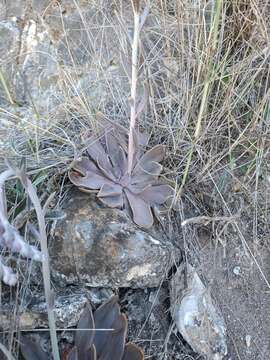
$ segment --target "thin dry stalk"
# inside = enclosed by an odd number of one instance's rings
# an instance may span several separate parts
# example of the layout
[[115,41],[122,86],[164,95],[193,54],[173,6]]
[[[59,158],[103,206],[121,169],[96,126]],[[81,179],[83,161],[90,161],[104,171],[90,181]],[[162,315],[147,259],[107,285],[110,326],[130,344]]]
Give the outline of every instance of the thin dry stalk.
[[17,176],[20,180],[26,192],[31,200],[36,212],[38,223],[40,239],[41,248],[42,252],[42,271],[43,275],[45,296],[47,305],[48,319],[49,325],[53,359],[56,360],[60,360],[57,338],[56,332],[55,319],[53,310],[54,300],[54,296],[50,286],[50,275],[49,256],[47,244],[47,239],[45,217],[45,212],[41,205],[35,188],[31,181],[27,177],[22,171],[15,170],[10,167],[8,168],[12,171],[13,169],[13,174]]
[[0,343],[0,349],[4,355],[5,355],[8,360],[15,360],[15,359],[10,352],[4,345]]
[[1,67],[0,70],[0,83],[1,83],[6,94],[9,102],[10,102],[11,105],[14,105],[15,104],[13,100],[7,84],[3,73]]
[[132,46],[132,66],[131,87],[130,110],[131,110],[130,115],[129,143],[128,146],[128,174],[131,175],[133,164],[134,151],[135,147],[134,141],[136,120],[136,107],[137,93],[138,63],[139,36],[140,30],[140,23],[139,4],[138,0],[133,2],[134,26],[134,32]]
[[54,295],[51,289],[50,284],[50,277],[49,256],[47,244],[47,239],[45,219],[45,215],[41,205],[35,189],[31,181],[27,178],[26,182],[22,182],[34,206],[37,216],[39,226],[40,240],[42,253],[43,255],[42,268],[44,284],[44,288],[47,306],[48,317],[52,347],[53,356],[54,360],[60,360],[56,331],[55,320],[53,309],[54,301]]

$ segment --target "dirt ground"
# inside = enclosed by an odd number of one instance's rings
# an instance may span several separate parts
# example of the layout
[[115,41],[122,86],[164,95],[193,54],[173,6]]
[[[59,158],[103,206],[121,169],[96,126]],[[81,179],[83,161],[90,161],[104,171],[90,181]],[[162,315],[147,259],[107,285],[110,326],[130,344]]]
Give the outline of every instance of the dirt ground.
[[[270,326],[270,317],[269,308],[270,304],[269,291],[270,265],[269,228],[269,217],[268,213],[269,187],[267,177],[261,179],[256,199],[259,200],[255,207],[260,215],[260,222],[258,228],[254,225],[254,206],[246,196],[244,191],[233,191],[233,184],[227,184],[227,191],[223,192],[222,197],[225,205],[223,211],[228,217],[213,216],[208,219],[198,217],[193,220],[193,224],[187,225],[186,235],[187,243],[186,247],[189,259],[194,263],[205,282],[224,318],[227,327],[228,347],[228,359],[265,360],[269,358],[270,344],[269,330]],[[205,204],[205,206],[209,206],[209,197]]]

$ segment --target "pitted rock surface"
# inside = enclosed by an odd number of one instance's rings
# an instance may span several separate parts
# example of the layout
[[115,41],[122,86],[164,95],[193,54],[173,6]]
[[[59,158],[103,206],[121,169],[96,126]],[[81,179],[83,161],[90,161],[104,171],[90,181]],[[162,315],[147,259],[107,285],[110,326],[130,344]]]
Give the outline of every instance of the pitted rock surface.
[[50,252],[52,268],[68,283],[77,283],[82,282],[91,287],[125,287],[142,288],[159,286],[166,276],[167,271],[171,265],[173,258],[180,258],[180,252],[172,247],[170,243],[164,243],[137,227],[122,210],[105,208],[100,205],[95,198],[83,193],[76,192],[66,205],[65,218],[58,223]]

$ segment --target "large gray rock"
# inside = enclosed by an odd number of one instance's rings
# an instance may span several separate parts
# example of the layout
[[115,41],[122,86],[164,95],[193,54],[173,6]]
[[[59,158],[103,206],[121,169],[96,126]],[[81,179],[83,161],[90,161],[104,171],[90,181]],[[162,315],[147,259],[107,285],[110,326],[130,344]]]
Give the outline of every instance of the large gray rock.
[[[128,95],[129,89],[127,78],[120,63],[119,54],[119,38],[110,27],[112,20],[108,9],[106,20],[100,7],[81,0],[76,3],[70,0],[62,1],[61,4],[45,0],[39,1],[34,0],[30,1],[17,0],[0,5],[0,64],[13,100],[21,105],[35,106],[35,111],[41,116],[45,115],[61,104],[75,97],[83,98],[89,108],[96,108],[105,107],[118,94],[120,103],[123,99],[122,92]],[[0,85],[0,100],[8,100]],[[104,30],[100,31],[100,26],[104,26]],[[87,28],[91,25],[91,31]]]
[[101,207],[98,200],[88,194],[81,193],[76,191],[67,204],[65,211],[66,217],[58,223],[50,250],[51,263],[54,273],[61,277],[66,283],[75,283],[82,282],[89,286],[96,287],[127,287],[142,288],[159,286],[166,275],[171,263],[172,256],[179,258],[181,254],[168,243],[163,243],[137,227],[133,223],[123,211]]

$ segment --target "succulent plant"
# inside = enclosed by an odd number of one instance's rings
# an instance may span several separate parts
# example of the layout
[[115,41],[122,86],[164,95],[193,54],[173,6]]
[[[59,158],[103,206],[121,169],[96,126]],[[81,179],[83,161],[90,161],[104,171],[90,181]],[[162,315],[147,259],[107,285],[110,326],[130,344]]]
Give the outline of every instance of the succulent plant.
[[143,153],[143,145],[147,146],[147,141],[142,141],[143,136],[137,132],[134,135],[133,164],[130,175],[128,172],[128,162],[126,140],[119,130],[113,126],[106,126],[102,133],[98,138],[93,135],[87,138],[87,150],[88,156],[84,156],[78,160],[74,161],[69,174],[70,181],[82,190],[86,191],[97,192],[97,197],[106,205],[113,208],[127,209],[131,208],[133,216],[134,222],[141,227],[148,228],[152,226],[153,222],[153,218],[151,207],[158,205],[164,204],[169,197],[173,195],[173,188],[158,179],[163,168],[160,163],[163,159],[165,154],[165,149],[163,145],[157,145]]
[[[114,296],[108,301],[101,305],[93,314],[91,308],[88,304],[83,311],[78,323],[77,330],[75,334],[74,346],[69,351],[62,354],[62,360],[143,360],[144,356],[142,350],[132,343],[125,344],[127,329],[127,319],[125,315],[120,312],[120,308],[118,304],[118,297]],[[21,351],[25,360],[48,360],[49,356],[42,350],[39,344],[33,342],[26,337],[21,337]]]
[[[0,174],[0,247],[10,250],[11,252],[15,252],[25,257],[30,258],[34,260],[41,261],[42,257],[41,252],[39,251],[33,246],[26,243],[15,227],[10,224],[8,219],[6,207],[6,198],[4,188],[5,181],[9,179],[10,176],[14,175],[13,171],[9,169]],[[11,286],[15,285],[17,281],[17,277],[10,267],[5,265],[0,256],[0,279],[2,279],[4,283]]]
[[149,11],[148,5],[140,16],[140,0],[131,0],[134,18],[134,28],[132,44],[132,64],[130,84],[130,96],[129,100],[130,108],[130,121],[128,134],[128,140],[124,137],[119,125],[114,124],[113,129],[106,127],[103,133],[99,139],[91,135],[87,149],[88,157],[85,156],[80,159],[73,162],[72,169],[69,173],[69,177],[72,182],[84,190],[96,191],[99,199],[109,207],[131,209],[134,221],[137,225],[147,228],[151,227],[153,223],[153,218],[151,207],[163,204],[171,196],[173,192],[172,188],[159,180],[162,168],[160,164],[164,157],[165,149],[163,145],[157,145],[145,152],[141,152],[140,140],[141,136],[138,131],[138,127],[136,121],[147,102],[147,88],[145,85],[145,93],[143,98],[139,102],[137,91],[139,48],[139,41],[140,33]]

